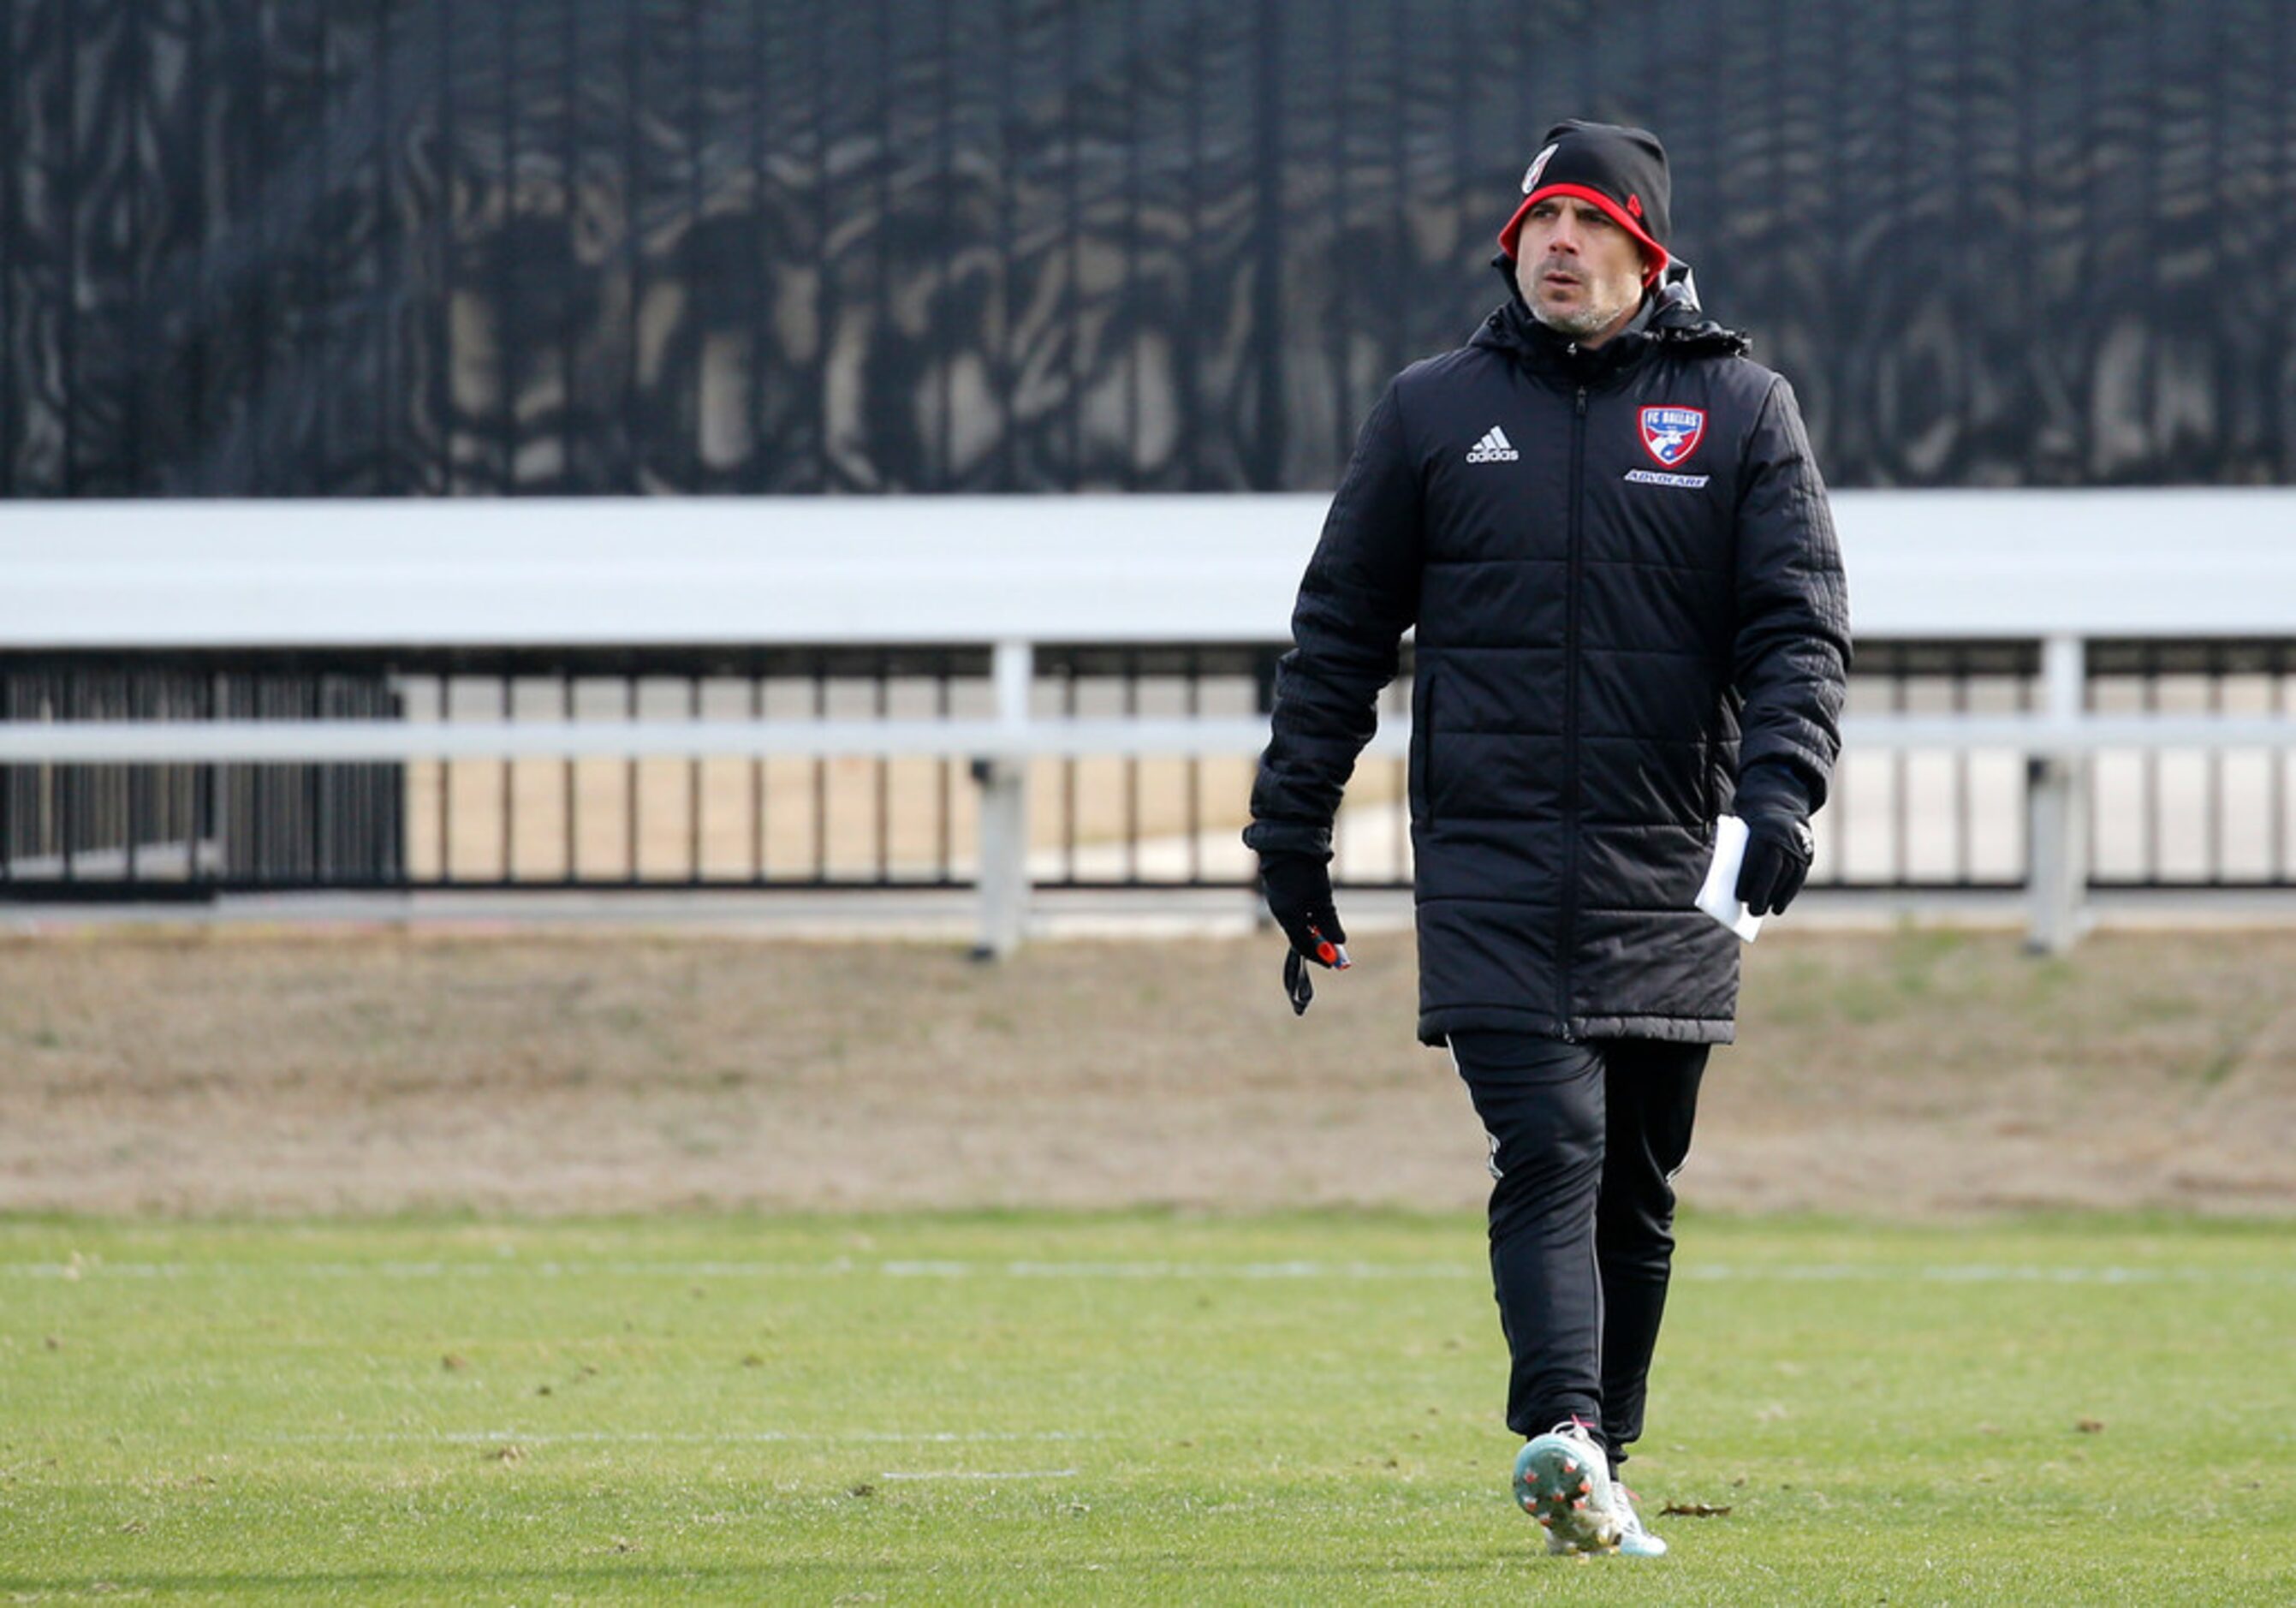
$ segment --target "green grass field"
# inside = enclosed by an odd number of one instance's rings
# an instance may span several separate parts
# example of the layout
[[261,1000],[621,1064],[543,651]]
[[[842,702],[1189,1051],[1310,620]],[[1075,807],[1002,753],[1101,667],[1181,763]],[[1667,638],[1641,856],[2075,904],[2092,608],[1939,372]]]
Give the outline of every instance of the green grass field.
[[[1502,1358],[1472,1218],[1371,1214],[1234,1217],[1043,1215],[849,1218],[685,1217],[569,1224],[405,1219],[343,1224],[0,1221],[0,1594],[13,1601],[1314,1603],[1562,1601],[1690,1604],[2282,1604],[2296,1601],[2296,1263],[2285,1226],[2068,1218],[1945,1229],[1699,1218],[1687,1221],[1650,1432],[1631,1472],[1674,1555],[1661,1562],[1548,1560],[1504,1490],[1513,1443],[1496,1417]],[[1669,1502],[1728,1511],[1660,1519]]]

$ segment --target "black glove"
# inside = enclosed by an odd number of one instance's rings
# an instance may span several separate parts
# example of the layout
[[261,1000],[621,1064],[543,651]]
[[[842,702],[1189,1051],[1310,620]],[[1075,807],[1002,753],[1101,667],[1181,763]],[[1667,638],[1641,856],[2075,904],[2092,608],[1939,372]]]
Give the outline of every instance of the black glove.
[[1260,857],[1260,885],[1269,910],[1292,943],[1283,968],[1284,987],[1296,1014],[1304,1013],[1313,997],[1313,988],[1306,968],[1308,964],[1341,970],[1351,964],[1344,948],[1345,936],[1334,907],[1327,859],[1304,854],[1263,853]]
[[1783,913],[1804,885],[1814,854],[1814,837],[1808,824],[1809,808],[1800,779],[1783,766],[1759,765],[1750,768],[1740,781],[1735,811],[1748,826],[1749,836],[1734,893],[1752,915]]

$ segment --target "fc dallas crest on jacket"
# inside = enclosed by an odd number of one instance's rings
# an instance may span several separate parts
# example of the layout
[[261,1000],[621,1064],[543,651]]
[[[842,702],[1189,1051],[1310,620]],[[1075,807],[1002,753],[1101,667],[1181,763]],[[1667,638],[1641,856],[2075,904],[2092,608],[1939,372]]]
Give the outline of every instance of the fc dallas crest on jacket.
[[1706,414],[1703,409],[1680,406],[1644,406],[1639,412],[1639,432],[1644,447],[1660,466],[1670,469],[1678,466],[1693,454],[1702,440],[1706,425]]

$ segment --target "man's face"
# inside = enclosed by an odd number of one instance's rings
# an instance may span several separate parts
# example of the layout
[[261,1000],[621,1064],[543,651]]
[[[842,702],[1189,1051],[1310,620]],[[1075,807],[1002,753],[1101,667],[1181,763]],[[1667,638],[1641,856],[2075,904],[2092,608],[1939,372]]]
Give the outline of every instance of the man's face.
[[1521,225],[1516,245],[1517,282],[1527,304],[1540,322],[1586,344],[1599,344],[1628,319],[1642,299],[1644,259],[1638,242],[1598,206],[1575,197],[1549,196],[1532,208]]

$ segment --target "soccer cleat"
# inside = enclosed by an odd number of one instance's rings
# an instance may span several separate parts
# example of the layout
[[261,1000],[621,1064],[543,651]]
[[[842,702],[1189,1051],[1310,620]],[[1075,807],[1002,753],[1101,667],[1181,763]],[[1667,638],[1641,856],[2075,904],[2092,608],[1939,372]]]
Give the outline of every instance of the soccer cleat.
[[1515,1460],[1512,1484],[1517,1504],[1546,1530],[1550,1555],[1611,1553],[1619,1550],[1632,1510],[1626,1510],[1609,1475],[1607,1456],[1583,1423],[1574,1419],[1528,1442]]
[[1667,1543],[1644,1527],[1634,1494],[1622,1483],[1613,1481],[1612,1489],[1621,1524],[1618,1550],[1621,1556],[1649,1557],[1664,1556],[1668,1551]]

